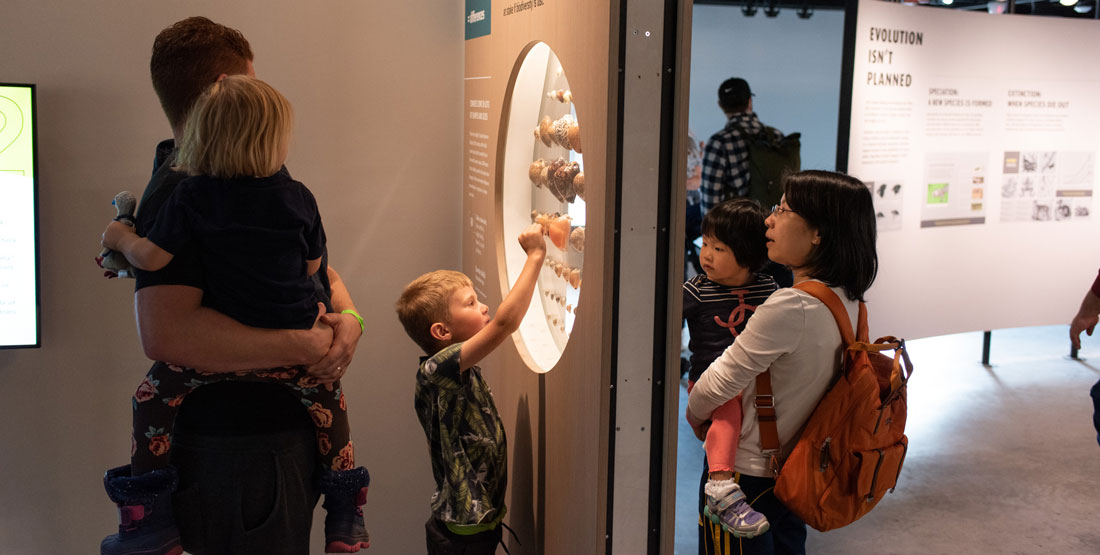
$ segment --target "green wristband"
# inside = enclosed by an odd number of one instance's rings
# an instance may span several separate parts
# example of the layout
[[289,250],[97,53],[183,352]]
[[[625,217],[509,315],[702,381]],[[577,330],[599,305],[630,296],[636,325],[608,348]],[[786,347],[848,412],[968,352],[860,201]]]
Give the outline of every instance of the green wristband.
[[357,320],[359,324],[361,329],[361,333],[365,331],[365,328],[363,319],[355,310],[351,309],[348,309],[341,311],[341,314],[350,314],[354,316]]

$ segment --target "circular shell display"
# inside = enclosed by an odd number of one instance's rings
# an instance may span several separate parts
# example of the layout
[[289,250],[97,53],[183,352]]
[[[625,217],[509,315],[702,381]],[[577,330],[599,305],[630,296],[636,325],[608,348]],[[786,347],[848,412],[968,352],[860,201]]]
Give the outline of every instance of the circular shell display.
[[582,155],[581,119],[572,89],[558,58],[546,43],[535,43],[527,48],[517,62],[505,99],[507,116],[501,123],[500,141],[503,147],[497,173],[500,253],[502,295],[514,283],[525,264],[526,256],[515,241],[518,234],[533,222],[540,224],[546,235],[547,253],[538,278],[538,293],[514,337],[522,358],[536,372],[550,371],[559,361],[577,321],[584,261],[586,216],[584,166]]

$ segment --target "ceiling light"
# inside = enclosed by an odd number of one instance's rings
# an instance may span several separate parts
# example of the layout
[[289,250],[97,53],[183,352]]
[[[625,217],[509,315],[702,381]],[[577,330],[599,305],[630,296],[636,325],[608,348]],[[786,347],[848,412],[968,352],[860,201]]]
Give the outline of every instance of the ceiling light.
[[754,5],[754,0],[749,0],[742,6],[741,10],[744,16],[751,17],[755,15],[758,9]]
[[1083,14],[1088,13],[1092,10],[1092,6],[1083,5],[1078,3],[1073,9],[1077,13]]
[[949,6],[953,4],[954,0],[941,0],[941,3],[946,6]]
[[770,18],[773,18],[778,16],[780,12],[779,8],[776,4],[776,0],[770,0],[768,7],[765,10],[765,15]]
[[1064,6],[1073,6],[1077,4],[1079,0],[1059,0],[1059,3]]
[[797,16],[802,19],[807,19],[811,18],[814,12],[813,8],[807,3],[806,3],[796,12]]

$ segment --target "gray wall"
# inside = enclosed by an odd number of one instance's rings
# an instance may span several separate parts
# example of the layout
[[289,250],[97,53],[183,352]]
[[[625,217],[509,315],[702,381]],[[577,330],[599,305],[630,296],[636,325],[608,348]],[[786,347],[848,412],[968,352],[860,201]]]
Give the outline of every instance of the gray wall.
[[[171,134],[148,81],[148,58],[153,37],[163,26],[197,13],[242,30],[252,43],[258,75],[284,92],[297,108],[297,130],[288,167],[315,192],[325,221],[333,266],[341,272],[366,322],[366,333],[344,382],[359,462],[369,467],[374,478],[366,514],[373,536],[372,553],[411,553],[421,548],[432,483],[423,436],[411,407],[417,350],[401,329],[391,306],[405,283],[425,270],[460,265],[458,241],[461,163],[462,3],[429,1],[304,3],[284,0],[216,2],[5,0],[0,25],[0,81],[38,83],[42,316],[42,349],[0,351],[0,540],[0,554],[89,553],[117,525],[116,514],[101,488],[103,470],[128,461],[130,420],[129,398],[149,364],[139,349],[132,311],[132,283],[103,279],[92,261],[103,227],[114,211],[108,202],[119,189],[142,190],[148,178],[155,142]],[[314,526],[314,553],[323,551],[319,519]]]
[[761,8],[754,17],[745,17],[738,6],[695,5],[693,15],[689,127],[699,140],[705,141],[725,125],[726,119],[717,105],[717,90],[720,83],[730,77],[741,77],[747,80],[755,94],[754,109],[764,123],[786,132],[802,132],[802,168],[835,170],[836,140],[843,34],[843,11],[818,11],[808,20],[799,19],[792,9],[783,9],[777,18],[766,18]]

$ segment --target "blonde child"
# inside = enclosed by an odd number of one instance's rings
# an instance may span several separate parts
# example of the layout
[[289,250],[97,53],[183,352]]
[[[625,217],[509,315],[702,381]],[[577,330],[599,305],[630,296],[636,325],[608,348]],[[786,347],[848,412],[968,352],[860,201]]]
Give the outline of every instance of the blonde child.
[[[325,234],[314,196],[303,184],[292,179],[283,165],[288,154],[293,118],[290,102],[271,86],[250,76],[236,75],[217,81],[202,95],[189,115],[177,158],[178,169],[192,176],[179,184],[162,207],[146,237],[139,237],[131,227],[114,221],[103,234],[103,246],[122,252],[137,269],[152,271],[160,269],[185,248],[197,253],[207,279],[203,304],[256,328],[309,329],[326,308],[310,276],[318,271],[325,248]],[[355,466],[344,396],[339,382],[320,383],[299,366],[218,374],[170,365],[152,369],[133,396],[134,420],[131,466],[109,470],[104,484],[124,515],[120,533],[106,538],[101,547],[102,554],[145,553],[178,553],[178,534],[167,501],[177,482],[168,458],[176,413],[185,396],[203,385],[223,380],[276,380],[305,405],[315,424],[318,450],[325,469],[320,479],[326,507],[326,552],[350,553],[370,546],[360,507],[365,503],[369,476],[365,468]],[[127,512],[141,515],[128,520],[141,524],[126,530]],[[144,514],[153,508],[153,519]]]
[[493,555],[501,541],[507,483],[507,449],[503,426],[490,391],[477,364],[517,330],[530,303],[546,251],[541,226],[535,223],[519,235],[519,242],[528,258],[515,284],[503,300],[494,317],[490,317],[488,307],[480,302],[469,278],[460,272],[441,270],[422,275],[407,286],[395,306],[406,332],[425,352],[417,371],[415,408],[428,440],[432,471],[437,487],[431,503],[432,515],[426,524],[428,555],[459,553],[470,555]]

